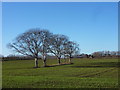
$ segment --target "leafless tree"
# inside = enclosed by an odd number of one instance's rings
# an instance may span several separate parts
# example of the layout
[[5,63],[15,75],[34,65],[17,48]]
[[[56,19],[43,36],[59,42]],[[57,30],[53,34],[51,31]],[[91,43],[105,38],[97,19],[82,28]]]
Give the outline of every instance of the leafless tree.
[[32,29],[18,36],[13,43],[9,43],[8,46],[17,52],[21,54],[35,58],[35,67],[38,68],[38,56],[41,49],[42,44],[40,36],[41,34],[42,33],[38,30],[40,29]]
[[42,47],[40,51],[40,52],[42,56],[44,67],[46,66],[47,53],[49,53],[49,49],[48,51],[49,47],[50,43],[49,45],[50,41],[51,43],[50,38],[52,37],[52,33],[51,33],[47,30],[42,30],[41,32],[40,39],[41,37]]
[[44,67],[46,66],[46,61],[48,53],[52,53],[53,54],[57,57],[58,61],[58,65],[59,64],[61,63],[61,59],[62,55],[67,56],[65,55],[69,56],[70,59],[69,60],[71,64],[71,59],[72,55],[76,53],[79,49],[77,44],[71,41],[69,41],[68,37],[64,35],[58,34],[53,34],[51,33],[47,30],[41,29],[43,30],[39,29],[30,29],[30,30],[24,33],[19,35],[19,36],[14,39],[16,40],[12,42],[14,43],[9,43],[8,46],[17,52],[21,54],[35,58],[35,67],[38,68],[38,57],[42,56]]
[[92,53],[93,56],[96,57],[101,57],[105,55],[103,54],[104,52],[99,51],[97,52]]
[[51,53],[52,53],[56,56],[58,60],[58,64],[62,63],[61,62],[61,56],[63,55],[64,49],[64,43],[68,41],[68,37],[64,35],[56,34],[54,35],[52,35],[52,36],[50,40],[51,40],[49,49]]
[[77,54],[79,51],[79,45],[77,43],[70,41],[69,41],[65,43],[64,46],[64,51],[65,55],[69,57],[69,63],[71,63],[71,59],[73,55]]

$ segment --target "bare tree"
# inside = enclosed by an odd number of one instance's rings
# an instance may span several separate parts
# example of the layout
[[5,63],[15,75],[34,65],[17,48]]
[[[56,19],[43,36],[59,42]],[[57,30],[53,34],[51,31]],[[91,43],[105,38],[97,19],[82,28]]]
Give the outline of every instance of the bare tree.
[[51,39],[49,49],[51,53],[52,53],[56,56],[58,60],[58,64],[62,63],[61,62],[61,56],[63,55],[64,49],[64,43],[68,41],[68,37],[64,35],[56,34],[54,36],[53,34],[51,38],[50,41]]
[[50,39],[52,35],[52,33],[51,33],[47,30],[42,30],[41,33],[40,37],[42,42],[42,47],[40,51],[40,52],[42,56],[44,67],[46,67],[46,66],[47,53],[49,53],[49,49],[48,51],[49,47],[50,43],[49,45],[50,41]]
[[40,36],[41,32],[37,29],[32,29],[18,36],[13,43],[9,43],[8,46],[17,52],[21,54],[35,58],[35,67],[38,68],[38,56],[41,49],[42,44]]
[[79,45],[77,43],[70,41],[69,41],[65,43],[64,46],[64,51],[65,55],[69,57],[69,63],[71,63],[71,59],[73,55],[77,54],[79,51]]
[[104,52],[99,51],[97,52],[92,53],[93,56],[99,58],[103,56],[104,56]]
[[[17,52],[21,54],[35,58],[35,67],[38,68],[38,59],[39,55],[41,55],[43,60],[44,68],[46,65],[46,61],[48,53],[52,53],[53,54],[57,57],[58,61],[58,65],[59,64],[61,63],[61,59],[62,55],[68,55],[70,58],[69,62],[70,61],[71,63],[71,57],[73,53],[74,55],[77,51],[79,49],[77,44],[73,42],[69,41],[68,42],[68,37],[64,35],[57,34],[53,34],[48,31],[49,30],[34,29],[30,29],[30,30],[22,34],[15,38],[15,41],[13,43],[9,43],[9,45],[8,46]],[[65,46],[67,47],[66,52],[65,50]],[[67,45],[64,44],[67,42]]]

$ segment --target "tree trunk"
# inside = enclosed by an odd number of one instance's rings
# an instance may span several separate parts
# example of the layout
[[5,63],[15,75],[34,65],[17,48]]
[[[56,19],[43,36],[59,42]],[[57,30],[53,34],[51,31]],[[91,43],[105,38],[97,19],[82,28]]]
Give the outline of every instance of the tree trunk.
[[69,63],[71,63],[71,56],[69,59]]
[[58,56],[58,63],[60,66],[61,61],[60,63],[60,58]]
[[66,58],[64,54],[64,61],[66,64]]
[[35,58],[35,68],[38,68],[38,58]]
[[46,58],[44,58],[43,63],[44,65],[42,66],[46,67]]
[[65,64],[66,62],[66,58],[64,58]]

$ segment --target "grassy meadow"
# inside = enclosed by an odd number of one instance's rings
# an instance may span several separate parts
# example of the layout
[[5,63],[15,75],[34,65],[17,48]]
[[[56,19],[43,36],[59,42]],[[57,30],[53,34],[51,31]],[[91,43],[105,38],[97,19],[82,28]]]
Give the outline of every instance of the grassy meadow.
[[[39,60],[39,64],[40,68],[33,68],[34,66],[34,60],[19,60],[3,61],[2,66],[2,87],[5,88],[118,88],[118,59],[114,59],[112,58],[110,59],[73,59],[73,63],[75,63],[70,65],[65,65],[49,67],[41,67],[43,63],[42,64],[42,60]],[[48,65],[57,64],[57,60],[48,60],[47,63]],[[64,60],[61,61],[64,62]]]

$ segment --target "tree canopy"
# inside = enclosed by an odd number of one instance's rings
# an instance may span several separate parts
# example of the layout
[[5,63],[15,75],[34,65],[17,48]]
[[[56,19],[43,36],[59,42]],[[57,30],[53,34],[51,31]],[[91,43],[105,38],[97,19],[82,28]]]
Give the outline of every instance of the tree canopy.
[[61,62],[60,60],[62,56],[68,55],[71,58],[73,54],[79,50],[79,47],[77,43],[70,41],[69,40],[68,36],[60,34],[54,34],[47,30],[43,29],[31,29],[23,33],[16,37],[14,41],[13,42],[8,44],[9,47],[15,51],[21,54],[35,58],[35,67],[38,67],[38,57],[41,57],[43,60],[44,66],[43,64],[44,68],[46,65],[46,61],[48,53],[50,54],[50,53],[55,55],[56,56],[58,60],[58,64],[62,63]]

